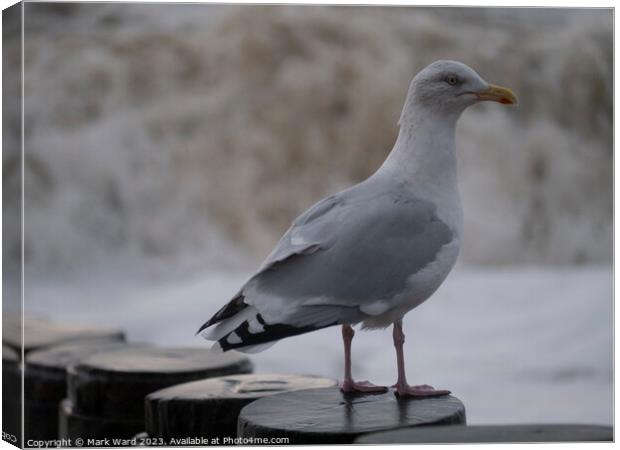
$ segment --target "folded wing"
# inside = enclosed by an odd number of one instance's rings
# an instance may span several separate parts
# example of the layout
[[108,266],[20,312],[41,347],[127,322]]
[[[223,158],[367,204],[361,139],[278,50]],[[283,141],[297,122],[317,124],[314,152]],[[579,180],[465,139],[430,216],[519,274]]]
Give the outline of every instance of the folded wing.
[[453,240],[450,228],[437,218],[432,203],[417,199],[400,186],[367,186],[363,183],[321,201],[297,218],[256,273],[230,302],[221,309],[199,330],[205,338],[218,341],[216,345],[224,350],[235,349],[246,351],[260,350],[282,338],[342,323],[357,323],[372,315],[381,314],[397,305],[409,288],[408,278],[432,262],[442,247]]

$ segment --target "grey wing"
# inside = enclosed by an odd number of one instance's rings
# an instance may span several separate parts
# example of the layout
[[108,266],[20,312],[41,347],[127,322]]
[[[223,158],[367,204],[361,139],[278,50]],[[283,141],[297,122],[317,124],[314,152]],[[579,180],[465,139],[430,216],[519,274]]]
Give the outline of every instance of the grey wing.
[[241,289],[237,295],[200,328],[199,332],[207,339],[217,340],[216,346],[223,350],[258,351],[283,338],[342,323],[357,323],[397,306],[407,285],[408,278],[433,262],[442,247],[453,240],[452,232],[447,225],[437,218],[433,204],[416,199],[400,187],[362,183],[316,204],[296,220],[258,271]]
[[368,306],[379,301],[387,305],[405,291],[409,277],[433,262],[441,248],[453,240],[453,234],[447,225],[437,218],[434,204],[392,191],[369,194],[345,191],[345,193],[328,198],[314,206],[298,219],[288,231],[260,270],[243,289],[246,302],[256,307],[268,322],[280,322],[301,326],[320,326],[330,322],[343,323],[358,322],[367,317]]
[[[282,300],[266,291],[254,289],[260,279],[272,273],[277,272],[291,260],[310,255],[318,251],[328,250],[337,233],[332,226],[338,222],[339,209],[347,203],[346,199],[349,195],[350,189],[320,201],[296,219],[254,276],[246,283],[234,297],[199,328],[198,332],[208,339],[218,341],[223,349],[240,348],[264,343],[281,337],[283,333],[289,335],[314,328],[313,326],[292,329],[285,324],[283,317],[288,314],[283,311],[293,311],[297,305],[297,298],[292,298],[281,308]],[[243,333],[241,329],[244,325],[249,328],[250,322],[254,326],[253,330],[262,329],[261,333]],[[231,333],[246,337],[235,343],[227,342]],[[270,324],[274,324],[278,332],[273,331],[275,327],[265,328]],[[286,332],[282,331],[283,326]]]
[[330,224],[337,222],[337,217],[340,210],[346,203],[347,191],[330,196],[318,202],[293,221],[292,225],[281,238],[271,253],[262,264],[257,273],[258,274],[277,263],[296,255],[309,254],[321,249],[327,249],[331,244]]

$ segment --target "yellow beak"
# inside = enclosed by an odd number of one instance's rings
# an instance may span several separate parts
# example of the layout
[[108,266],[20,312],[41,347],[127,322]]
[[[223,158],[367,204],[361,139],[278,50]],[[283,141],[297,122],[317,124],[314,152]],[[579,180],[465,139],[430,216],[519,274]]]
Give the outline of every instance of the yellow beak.
[[495,101],[503,104],[514,105],[518,105],[518,100],[516,96],[510,89],[503,87],[491,84],[490,83],[488,88],[482,91],[477,92],[478,98],[483,101]]

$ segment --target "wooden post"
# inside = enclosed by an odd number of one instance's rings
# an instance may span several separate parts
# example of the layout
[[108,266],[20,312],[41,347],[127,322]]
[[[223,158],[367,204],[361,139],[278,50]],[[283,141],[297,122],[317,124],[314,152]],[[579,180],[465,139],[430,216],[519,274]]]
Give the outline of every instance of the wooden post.
[[242,409],[238,423],[238,436],[244,438],[287,438],[287,442],[268,442],[272,444],[336,444],[351,443],[359,436],[366,433],[416,426],[433,425],[465,424],[465,407],[457,398],[450,396],[423,399],[399,398],[391,391],[380,394],[344,394],[337,388],[324,388],[307,390],[276,395],[258,400]]
[[83,358],[98,353],[123,348],[144,347],[145,345],[134,344],[130,345],[122,341],[98,340],[89,339],[84,341],[74,341],[70,343],[31,351],[26,355],[24,367],[24,404],[25,432],[26,442],[30,439],[41,440],[49,440],[58,438],[59,404],[67,395],[67,380],[66,371],[67,367],[78,362]]
[[[69,400],[61,411],[63,418],[68,425],[63,429],[66,434],[61,437],[70,438],[95,438],[99,436],[110,438],[130,438],[144,429],[144,403],[146,395],[157,390],[177,384],[194,380],[237,373],[247,373],[252,371],[252,364],[247,358],[236,352],[215,353],[203,348],[151,348],[145,347],[117,350],[93,355],[68,368],[68,392]],[[101,428],[95,428],[93,424],[99,421],[103,424]]]
[[21,380],[20,355],[10,347],[3,345],[2,350],[2,419],[3,417],[2,431],[8,435],[2,438],[14,445],[21,446],[21,407],[22,403],[21,392]]
[[[136,430],[141,430],[144,426],[143,420],[135,420],[101,417],[87,416],[74,411],[73,404],[69,399],[65,399],[60,404],[58,413],[59,421],[59,437],[72,440],[72,446],[95,447],[103,447],[106,439],[110,440],[115,438],[122,439],[130,438],[136,434]],[[122,446],[121,444],[110,441],[107,446]],[[89,443],[89,440],[95,440],[102,443]],[[82,443],[78,442],[77,439],[83,439]]]
[[[124,334],[120,329],[92,325],[55,322],[41,316],[24,314],[22,323],[22,315],[9,313],[3,316],[3,354],[9,354],[9,349],[16,355],[18,363],[23,351],[25,356],[24,367],[24,388],[22,397],[21,372],[17,372],[18,382],[12,382],[15,387],[5,386],[7,401],[3,401],[3,417],[9,428],[18,428],[15,435],[21,440],[22,418],[22,401],[24,410],[24,421],[23,425],[25,442],[29,439],[57,439],[58,401],[65,397],[66,386],[65,367],[33,366],[28,363],[28,355],[39,350],[49,349],[57,345],[70,342],[105,342],[124,343]],[[14,378],[15,370],[11,369],[3,372],[9,381]],[[19,398],[11,400],[17,394]],[[3,370],[5,364],[3,355]]]
[[22,345],[25,354],[35,350],[72,341],[89,339],[100,340],[124,341],[125,337],[123,332],[119,329],[86,324],[61,323],[52,321],[44,317],[24,314],[23,338],[22,342],[22,327],[21,316],[17,314],[10,314],[3,318],[3,331],[2,335],[3,343],[11,348],[21,355]]
[[175,386],[147,395],[145,404],[146,430],[149,438],[162,438],[164,443],[171,445],[189,445],[190,441],[182,442],[183,439],[199,437],[209,439],[209,443],[226,444],[225,439],[236,437],[238,415],[243,407],[256,400],[276,394],[304,389],[336,386],[336,380],[308,375],[274,374],[250,374],[229,376],[196,381]]
[[434,427],[424,427],[408,428],[365,435],[355,440],[355,444],[410,444],[473,443],[507,443],[570,442],[613,441],[613,428],[606,426],[582,425],[503,425],[481,426],[466,426],[456,425],[438,428]]

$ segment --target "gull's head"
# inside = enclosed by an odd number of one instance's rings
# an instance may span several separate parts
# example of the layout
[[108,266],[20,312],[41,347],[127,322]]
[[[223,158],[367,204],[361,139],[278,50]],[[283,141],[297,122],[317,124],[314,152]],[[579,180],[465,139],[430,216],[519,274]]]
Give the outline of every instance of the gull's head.
[[440,60],[431,64],[419,72],[411,82],[405,108],[412,107],[426,111],[434,111],[440,113],[459,115],[465,108],[481,101],[493,101],[510,105],[517,105],[517,99],[515,95],[510,89],[490,84],[481,77],[471,68],[461,62],[446,60]]

